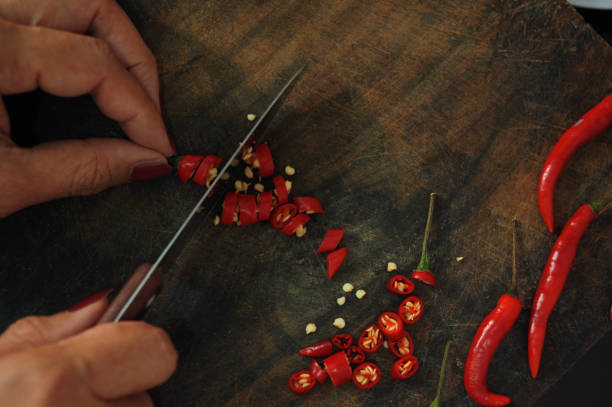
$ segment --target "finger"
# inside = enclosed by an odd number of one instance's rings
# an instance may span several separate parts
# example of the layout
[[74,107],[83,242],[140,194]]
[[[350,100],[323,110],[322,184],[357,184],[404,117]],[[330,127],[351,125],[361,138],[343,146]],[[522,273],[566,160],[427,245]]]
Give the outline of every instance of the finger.
[[129,138],[139,144],[156,150],[167,155],[174,154],[160,113],[155,105],[132,75],[119,62],[106,42],[102,40],[82,35],[44,28],[22,26],[0,20],[0,35],[3,39],[3,45],[0,51],[0,94],[9,94],[25,92],[39,88],[58,96],[71,97],[89,93],[104,114],[118,122]]
[[19,24],[26,25],[40,26],[78,33],[89,33],[108,42],[120,61],[137,79],[158,108],[159,106],[159,88],[157,66],[154,56],[128,17],[115,0],[62,0],[59,5],[57,0],[6,0],[0,2],[0,17]]
[[154,405],[152,400],[148,393],[144,392],[116,400],[109,403],[109,406],[116,407],[153,407]]
[[21,319],[10,325],[7,329],[0,337],[0,356],[9,353],[58,341],[76,334],[93,325],[102,314],[108,305],[108,301],[106,297],[108,290],[91,297],[90,298],[90,303],[86,306],[72,312],[68,311],[59,313],[49,316],[29,316]]
[[93,394],[102,399],[116,399],[145,391],[166,381],[176,368],[178,355],[168,335],[161,329],[142,322],[120,322],[100,325],[58,343],[58,351],[73,361],[78,370],[78,374],[87,385]]
[[8,114],[2,98],[0,95],[0,143],[7,145],[12,145],[12,141],[10,139],[10,122]]
[[95,139],[69,140],[41,144],[31,149],[11,148],[0,149],[3,158],[0,162],[0,174],[9,174],[10,176],[0,178],[0,190],[7,192],[0,201],[0,218],[25,207],[53,199],[70,196],[92,194],[112,186],[128,182],[149,179],[169,174],[173,170],[166,162],[165,157],[157,152],[121,139]]

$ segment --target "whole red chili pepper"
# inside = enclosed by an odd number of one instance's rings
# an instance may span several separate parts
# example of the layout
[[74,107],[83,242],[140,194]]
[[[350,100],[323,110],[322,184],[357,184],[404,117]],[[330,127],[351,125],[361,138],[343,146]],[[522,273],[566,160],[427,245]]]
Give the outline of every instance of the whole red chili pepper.
[[323,362],[326,370],[334,386],[338,386],[352,379],[352,370],[349,362],[345,352],[343,351],[339,351],[326,358]]
[[393,293],[401,295],[407,295],[413,292],[415,286],[413,282],[407,277],[401,274],[397,274],[389,279],[386,286],[387,290]]
[[420,319],[423,314],[424,308],[423,303],[421,299],[415,296],[411,296],[404,299],[398,308],[398,313],[403,322],[407,324],[414,324]]
[[298,395],[302,395],[307,393],[315,387],[316,381],[312,373],[308,370],[301,370],[291,375],[289,379],[289,384],[290,390],[294,393]]
[[306,356],[314,358],[321,357],[325,357],[331,354],[333,349],[332,344],[329,340],[325,340],[309,346],[303,348],[299,351],[300,355]]
[[464,383],[468,395],[477,403],[484,406],[503,406],[510,403],[510,398],[502,395],[489,392],[486,383],[486,378],[490,363],[499,344],[514,324],[520,313],[522,305],[516,293],[516,219],[513,219],[513,265],[512,282],[509,293],[502,295],[497,302],[497,306],[482,322],[474,338],[468,354],[464,372]]
[[402,336],[404,332],[403,323],[400,317],[396,313],[392,312],[385,312],[379,316],[378,320],[378,324],[382,332],[388,340],[393,340],[398,339]]
[[350,334],[346,333],[336,334],[332,339],[332,344],[338,348],[343,350],[348,348],[352,345],[353,341],[353,337]]
[[324,383],[328,376],[328,374],[327,373],[315,359],[314,358],[309,366],[309,368],[310,372],[315,379],[320,383]]
[[431,225],[436,194],[435,193],[431,193],[427,220],[425,232],[422,245],[422,252],[420,261],[417,267],[413,272],[411,276],[413,278],[429,285],[436,286],[436,279],[434,274],[430,270],[430,263],[427,250],[427,246]]
[[562,135],[547,157],[541,173],[538,190],[538,201],[541,214],[550,232],[554,232],[554,190],[558,179],[566,164],[573,154],[583,145],[588,142],[601,133],[612,123],[612,96],[608,95],[598,104],[590,110]]
[[358,345],[353,345],[348,348],[345,351],[349,360],[350,364],[359,364],[365,362],[365,355],[364,351],[360,349]]
[[554,244],[539,282],[534,299],[530,319],[528,338],[528,351],[530,371],[533,378],[537,376],[545,337],[547,321],[559,297],[564,285],[576,253],[577,246],[584,232],[592,220],[596,218],[598,212],[604,205],[598,202],[590,205],[584,204],[577,210],[564,227],[560,235]]
[[388,344],[391,351],[394,355],[400,358],[414,353],[414,349],[413,342],[411,335],[406,331],[404,331],[401,337],[395,340],[389,340]]
[[361,389],[367,389],[372,387],[378,383],[380,379],[381,374],[380,369],[376,364],[370,362],[366,362],[358,366],[353,369],[352,379],[354,384]]
[[414,375],[418,369],[418,359],[413,355],[407,355],[398,360],[393,364],[391,372],[391,377],[396,380],[401,380],[406,379]]

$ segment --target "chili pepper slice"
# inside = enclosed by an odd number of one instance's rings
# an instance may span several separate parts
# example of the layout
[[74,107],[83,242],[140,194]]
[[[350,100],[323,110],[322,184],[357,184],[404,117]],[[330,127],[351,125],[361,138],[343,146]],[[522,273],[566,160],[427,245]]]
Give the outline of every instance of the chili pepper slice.
[[316,251],[318,253],[327,252],[336,249],[345,232],[345,229],[329,229],[323,239],[319,247]]
[[387,290],[393,293],[401,295],[407,295],[413,292],[415,287],[414,283],[407,277],[403,275],[399,274],[394,276],[389,279],[386,286]]
[[286,203],[276,207],[272,212],[270,216],[270,222],[271,226],[277,229],[282,229],[289,221],[295,217],[297,213],[297,209],[296,205],[290,203]]
[[322,357],[326,357],[332,353],[332,344],[329,340],[325,340],[309,346],[303,348],[299,351],[300,355],[315,358]]
[[227,192],[226,196],[222,205],[222,211],[221,222],[225,225],[231,226],[234,221],[235,221],[237,204],[238,198],[236,192]]
[[326,358],[323,362],[326,370],[334,386],[338,386],[352,379],[352,370],[349,362],[345,352],[343,351],[339,351]]
[[415,374],[418,369],[418,359],[413,355],[407,355],[396,361],[393,365],[391,371],[391,377],[396,380],[403,380],[408,378]]
[[366,362],[354,368],[352,378],[353,382],[358,388],[363,389],[367,389],[372,387],[378,383],[380,379],[380,368],[375,364],[370,362]]
[[335,274],[345,259],[347,250],[346,248],[341,248],[327,254],[327,260],[328,278],[331,279]]
[[345,349],[349,348],[352,344],[353,342],[353,338],[350,334],[346,333],[336,334],[332,339],[332,344],[336,347],[340,349]]
[[373,353],[379,350],[382,345],[383,341],[383,335],[378,325],[375,324],[371,324],[363,331],[359,338],[358,344],[360,349],[367,353]]
[[547,321],[560,295],[576,254],[577,247],[583,234],[592,220],[596,218],[598,212],[603,206],[602,202],[589,205],[583,205],[574,213],[565,226],[553,246],[538,285],[534,299],[530,319],[528,337],[528,350],[529,362],[532,378],[536,377],[538,373],[542,351],[545,338]]
[[548,155],[541,173],[538,189],[538,201],[541,214],[550,232],[554,232],[554,192],[557,181],[567,162],[580,147],[585,144],[604,131],[612,122],[612,96],[607,95],[603,100],[584,115],[569,129],[564,133]]
[[192,176],[204,158],[203,155],[184,155],[180,160],[178,165],[178,169],[177,173],[182,182],[186,183]]
[[389,348],[394,355],[400,358],[414,353],[414,347],[412,338],[410,334],[406,331],[404,331],[401,337],[395,340],[389,340]]
[[297,231],[299,232],[299,228],[302,227],[302,232],[297,233],[298,238],[304,236],[306,229],[304,226],[310,219],[309,215],[303,214],[298,214],[289,221],[281,230],[281,232],[289,236],[293,235]]
[[221,158],[213,155],[207,155],[202,161],[195,173],[192,180],[197,184],[201,186],[208,185],[213,178],[217,175],[217,168],[221,162]]
[[275,193],[278,199],[279,204],[283,204],[287,202],[288,200],[288,196],[289,194],[286,187],[284,178],[280,175],[278,175],[273,178],[274,190]]
[[302,395],[307,393],[315,387],[316,381],[312,374],[309,370],[301,370],[291,375],[289,379],[289,384],[290,390],[294,393],[298,395]]
[[240,194],[238,197],[238,205],[239,209],[240,221],[241,226],[247,226],[257,222],[257,211],[256,196],[251,194]]
[[398,308],[398,313],[403,322],[407,324],[414,324],[420,319],[423,314],[424,308],[422,300],[418,297],[414,296],[411,296],[404,299]]
[[429,270],[430,266],[430,262],[427,249],[427,246],[432,220],[436,194],[435,193],[431,193],[425,232],[422,245],[422,252],[420,261],[417,267],[413,272],[411,276],[413,279],[418,280],[429,285],[436,286],[436,279],[433,273]]
[[307,214],[312,214],[316,213],[323,214],[324,211],[320,202],[318,199],[311,197],[296,197],[292,200],[297,206],[299,212],[304,212]]
[[404,331],[403,327],[403,323],[399,315],[393,312],[385,312],[379,316],[378,320],[378,324],[382,332],[388,340],[392,340],[399,339],[403,335]]
[[264,191],[258,195],[258,221],[265,221],[270,219],[270,215],[275,206],[276,199],[271,191]]
[[271,153],[267,145],[268,144],[261,144],[255,147],[255,156],[256,158],[253,166],[259,169],[259,175],[262,177],[266,177],[274,175],[274,164]]
[[359,364],[365,362],[366,359],[364,351],[360,349],[358,345],[352,345],[346,349],[346,353],[349,360],[350,364]]
[[325,382],[328,376],[327,372],[323,369],[317,361],[313,359],[309,366],[309,368],[310,372],[315,379],[320,383],[321,383]]

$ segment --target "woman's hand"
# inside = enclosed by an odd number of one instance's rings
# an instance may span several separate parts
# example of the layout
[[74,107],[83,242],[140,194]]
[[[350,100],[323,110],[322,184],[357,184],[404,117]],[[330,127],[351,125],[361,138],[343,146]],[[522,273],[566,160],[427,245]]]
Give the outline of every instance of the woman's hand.
[[164,330],[139,322],[125,322],[105,324],[88,329],[102,314],[109,304],[105,297],[83,307],[46,317],[28,317],[17,321],[0,336],[0,406],[61,407],[143,407],[154,405],[145,391],[166,381],[175,369],[177,361],[177,353]]
[[[174,147],[164,126],[160,111],[158,75],[154,57],[127,16],[114,0],[0,0],[0,128],[0,192],[0,218],[33,204],[60,197],[95,193],[113,185],[165,175],[171,171],[164,157],[174,154]],[[118,122],[130,140],[108,139],[69,140],[42,144],[30,149],[18,148],[10,138],[10,123],[1,96],[30,91],[37,88],[58,96],[71,97],[89,93],[104,114]]]

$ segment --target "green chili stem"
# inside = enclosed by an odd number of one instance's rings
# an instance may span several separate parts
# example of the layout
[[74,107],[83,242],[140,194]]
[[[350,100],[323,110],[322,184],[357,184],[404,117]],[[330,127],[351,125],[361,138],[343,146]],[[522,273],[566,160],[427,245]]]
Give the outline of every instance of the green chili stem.
[[608,200],[600,200],[592,202],[589,205],[593,210],[596,214],[598,214],[612,201]]
[[517,229],[518,221],[516,217],[512,219],[512,237],[513,235],[512,244],[512,277],[510,289],[509,294],[515,297],[518,297],[517,292]]
[[422,246],[422,251],[421,258],[416,270],[422,271],[429,270],[429,259],[427,251],[427,245],[431,226],[434,208],[436,193],[430,193],[430,200],[425,232],[423,241]]
[[432,402],[429,407],[437,407],[439,404],[439,400],[444,380],[445,372],[445,367],[447,359],[450,346],[452,342],[450,339],[446,344],[444,354],[442,361],[439,379],[437,388],[436,397]]

